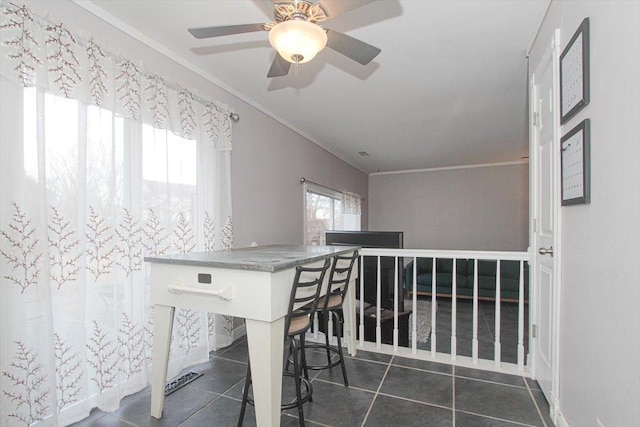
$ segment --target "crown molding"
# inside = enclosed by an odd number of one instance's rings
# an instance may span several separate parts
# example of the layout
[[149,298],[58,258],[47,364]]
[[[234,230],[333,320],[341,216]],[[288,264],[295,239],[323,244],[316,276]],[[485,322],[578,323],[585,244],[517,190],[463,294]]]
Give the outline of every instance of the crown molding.
[[494,163],[480,164],[468,165],[454,166],[442,167],[419,169],[380,172],[370,173],[369,176],[382,175],[390,175],[401,174],[418,173],[444,171],[452,170],[469,169],[489,167],[511,166],[512,165],[527,164],[530,162],[527,160],[521,160],[517,161],[507,162]]

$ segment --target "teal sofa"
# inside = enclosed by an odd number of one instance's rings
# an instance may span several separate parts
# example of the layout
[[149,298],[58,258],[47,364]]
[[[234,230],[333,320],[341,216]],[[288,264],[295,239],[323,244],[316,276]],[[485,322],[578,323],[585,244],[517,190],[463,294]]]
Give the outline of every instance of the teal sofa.
[[[502,260],[500,266],[501,300],[514,301],[519,300],[520,262]],[[497,261],[478,260],[478,298],[483,299],[496,299],[496,279]],[[457,296],[473,298],[474,276],[475,267],[473,259],[456,259]],[[441,296],[452,296],[453,259],[436,258],[436,295]],[[432,294],[432,278],[433,258],[417,258],[417,294]],[[405,268],[405,291],[413,292],[413,260]],[[524,301],[528,300],[529,287],[528,282],[528,263],[524,263]]]

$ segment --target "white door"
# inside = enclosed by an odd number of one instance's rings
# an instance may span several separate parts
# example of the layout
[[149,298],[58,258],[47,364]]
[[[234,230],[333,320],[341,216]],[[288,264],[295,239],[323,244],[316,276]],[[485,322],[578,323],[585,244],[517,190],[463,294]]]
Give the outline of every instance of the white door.
[[531,148],[530,153],[532,157],[532,207],[533,219],[531,244],[533,261],[532,271],[533,291],[532,317],[533,357],[532,375],[539,383],[549,403],[553,414],[557,397],[557,339],[558,335],[557,322],[558,293],[559,218],[558,179],[559,163],[558,72],[558,48],[554,40],[558,40],[557,33],[550,47],[535,67],[531,79]]

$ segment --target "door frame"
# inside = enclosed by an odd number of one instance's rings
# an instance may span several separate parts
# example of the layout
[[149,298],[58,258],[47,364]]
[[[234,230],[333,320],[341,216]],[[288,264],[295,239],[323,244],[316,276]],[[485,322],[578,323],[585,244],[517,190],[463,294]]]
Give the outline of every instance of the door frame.
[[[561,288],[561,260],[562,256],[561,243],[561,234],[562,228],[560,202],[560,122],[559,114],[554,114],[553,125],[553,143],[556,148],[553,152],[553,170],[552,183],[554,190],[554,207],[552,215],[554,220],[553,255],[553,301],[551,325],[553,346],[552,353],[552,359],[550,413],[552,419],[556,424],[560,410],[559,405],[560,306]],[[536,299],[538,282],[537,273],[538,262],[536,257],[538,248],[536,229],[538,207],[540,203],[538,199],[538,171],[540,160],[538,156],[537,140],[534,129],[537,123],[535,101],[536,69],[529,64],[529,148],[530,158],[529,189],[530,195],[529,218],[529,229],[530,275],[531,321],[529,326],[530,346],[530,366],[532,378],[536,379],[536,347],[538,343],[534,333],[534,326],[540,323],[537,317],[538,303]],[[553,71],[552,98],[555,105],[559,107],[559,80],[560,30],[556,29],[538,64],[532,64],[536,68],[547,61],[551,61]]]

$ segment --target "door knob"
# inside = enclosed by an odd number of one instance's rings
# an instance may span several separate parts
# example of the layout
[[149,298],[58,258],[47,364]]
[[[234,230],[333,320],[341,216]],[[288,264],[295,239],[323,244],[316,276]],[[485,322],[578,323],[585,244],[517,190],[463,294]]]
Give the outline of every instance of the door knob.
[[553,248],[551,245],[549,248],[545,248],[543,247],[539,248],[538,253],[541,255],[549,255],[553,257]]

